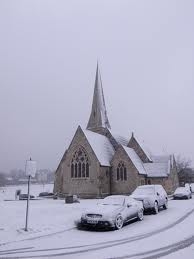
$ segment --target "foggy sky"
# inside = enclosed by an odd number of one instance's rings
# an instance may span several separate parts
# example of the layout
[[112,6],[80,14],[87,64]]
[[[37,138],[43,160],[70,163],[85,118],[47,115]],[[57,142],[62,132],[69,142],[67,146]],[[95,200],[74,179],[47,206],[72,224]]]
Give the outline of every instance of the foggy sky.
[[37,161],[38,168],[48,168],[55,170],[78,125],[86,127],[90,114],[94,85],[96,65],[98,59],[109,119],[113,132],[129,137],[132,130],[145,144],[154,153],[169,153],[180,154],[184,157],[194,159],[194,14],[194,1],[190,0],[171,1],[167,0],[158,1],[140,0],[116,0],[68,0],[27,0],[0,0],[0,171],[8,171],[13,168],[24,168],[25,162],[30,156]]

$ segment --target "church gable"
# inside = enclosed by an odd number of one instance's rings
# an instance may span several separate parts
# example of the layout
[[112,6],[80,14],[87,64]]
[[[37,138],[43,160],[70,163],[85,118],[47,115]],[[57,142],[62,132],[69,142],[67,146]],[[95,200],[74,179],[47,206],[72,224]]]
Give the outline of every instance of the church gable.
[[115,152],[113,147],[107,137],[104,136],[90,131],[88,130],[84,130],[79,126],[71,142],[62,159],[60,164],[59,165],[59,169],[61,163],[68,160],[68,163],[70,163],[71,156],[72,152],[76,151],[79,146],[81,146],[85,149],[87,150],[89,156],[92,155],[95,159],[101,166],[110,166],[110,162]]
[[[87,149],[87,145],[84,142],[84,136],[80,127],[81,126],[79,126],[75,133],[75,134],[68,148],[65,152],[60,162],[55,174],[56,182],[55,180],[55,185],[56,185],[54,189],[59,191],[62,188],[63,182],[70,178],[74,178],[75,176],[75,168],[72,168],[73,160],[75,158],[76,152]],[[86,162],[84,166],[85,166],[84,173],[80,173],[80,177],[86,177],[86,173],[87,167],[90,164],[86,165]],[[76,173],[76,177],[78,177],[79,176],[78,169],[79,171],[78,164],[77,163]],[[83,167],[82,170],[83,172]],[[59,187],[60,185],[60,189]]]
[[131,148],[123,146],[123,148],[125,151],[127,155],[135,167],[138,171],[138,173],[142,175],[146,175],[146,171],[143,164],[141,160],[134,150]]
[[[120,145],[116,151],[114,156],[111,162],[112,168],[112,173],[111,188],[112,194],[119,194],[117,193],[127,194],[131,193],[135,188],[143,182],[144,184],[145,182],[145,171],[141,170],[134,158],[134,157],[142,164],[141,160],[136,157],[137,155],[134,151],[129,148]],[[130,155],[126,152],[125,148],[130,150],[131,154]],[[144,174],[141,173],[143,172]]]
[[143,163],[147,163],[152,162],[152,159],[150,155],[146,149],[143,145],[144,144],[140,144],[139,139],[138,141],[136,137],[135,139],[133,132],[130,140],[128,144],[128,147],[134,149],[134,150],[140,158],[141,159]]
[[138,156],[133,149],[120,145],[115,154],[111,162],[111,165],[116,166],[119,162],[120,161],[125,161],[125,163],[130,165],[131,168],[139,174],[142,175],[146,175],[146,173],[145,169],[141,160]]
[[100,164],[96,155],[91,147],[89,142],[80,126],[79,126],[66,152],[61,161],[56,173],[55,190],[57,192],[63,192],[64,195],[71,194],[75,194],[84,197],[96,197],[98,193],[97,180],[99,175],[100,169]]
[[76,152],[78,152],[78,150],[84,150],[84,151],[90,159],[88,160],[92,160],[98,162],[99,162],[97,157],[89,142],[80,126],[77,129],[75,134],[67,150],[66,149],[66,154],[65,158],[66,159],[62,159],[62,163],[65,160],[66,164],[67,162],[69,166],[70,164],[72,159],[75,154],[76,156]]

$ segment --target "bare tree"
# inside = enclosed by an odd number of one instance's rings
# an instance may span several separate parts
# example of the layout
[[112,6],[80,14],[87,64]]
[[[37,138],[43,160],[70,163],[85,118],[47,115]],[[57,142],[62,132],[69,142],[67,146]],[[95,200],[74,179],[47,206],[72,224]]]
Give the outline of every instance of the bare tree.
[[186,169],[190,169],[192,161],[190,161],[192,160],[187,158],[180,156],[182,155],[178,155],[176,159],[177,171],[179,174],[182,170],[183,171]]

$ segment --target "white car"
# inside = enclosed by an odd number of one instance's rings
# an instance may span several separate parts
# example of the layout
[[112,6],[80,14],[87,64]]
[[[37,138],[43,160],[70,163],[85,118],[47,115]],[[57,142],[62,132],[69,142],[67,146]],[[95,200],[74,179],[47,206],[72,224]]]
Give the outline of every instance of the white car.
[[190,184],[192,193],[194,193],[194,183],[192,183]]
[[174,199],[190,199],[192,198],[192,194],[189,188],[185,187],[178,187],[175,191],[173,195]]
[[159,212],[159,208],[162,207],[165,209],[169,208],[168,207],[168,197],[166,192],[162,186],[163,185],[141,185],[143,186],[138,186],[132,194],[131,197],[139,201],[141,201],[143,202],[144,210],[146,211],[150,210],[154,212],[154,214],[157,214]]
[[191,184],[187,183],[185,183],[185,188],[189,189],[192,193],[192,188]]
[[108,196],[102,200],[99,204],[93,208],[87,210],[82,214],[81,219],[81,223],[80,221],[81,226],[104,227],[108,227],[116,229],[121,229],[125,223],[136,218],[139,220],[143,220],[143,206],[142,202],[137,201],[132,198],[128,196],[120,195],[110,195],[112,196]]

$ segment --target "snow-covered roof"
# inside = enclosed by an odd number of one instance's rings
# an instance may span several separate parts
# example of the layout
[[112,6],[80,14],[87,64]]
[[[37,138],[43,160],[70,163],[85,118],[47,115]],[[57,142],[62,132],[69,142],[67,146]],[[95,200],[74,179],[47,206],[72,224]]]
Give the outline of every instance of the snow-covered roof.
[[144,152],[150,161],[152,161],[152,159],[151,152],[147,149],[149,148],[145,147],[144,143],[142,142],[144,141],[142,141],[138,138],[137,137],[132,135],[141,147]]
[[110,142],[108,138],[104,136],[94,132],[87,130],[83,130],[84,133],[88,141],[96,156],[102,166],[110,166],[110,162],[115,152],[113,147]]
[[146,172],[144,166],[141,160],[134,150],[131,148],[123,146],[124,149],[128,155],[134,165],[140,174],[144,174],[145,176]]
[[170,173],[170,166],[171,156],[154,156],[153,159],[154,162],[152,163],[144,163],[144,167],[146,170],[148,178],[149,177],[167,177]]
[[110,130],[109,130],[114,139],[116,140],[118,144],[125,146],[127,146],[129,141],[129,138],[124,137],[119,135],[118,134],[113,132]]

